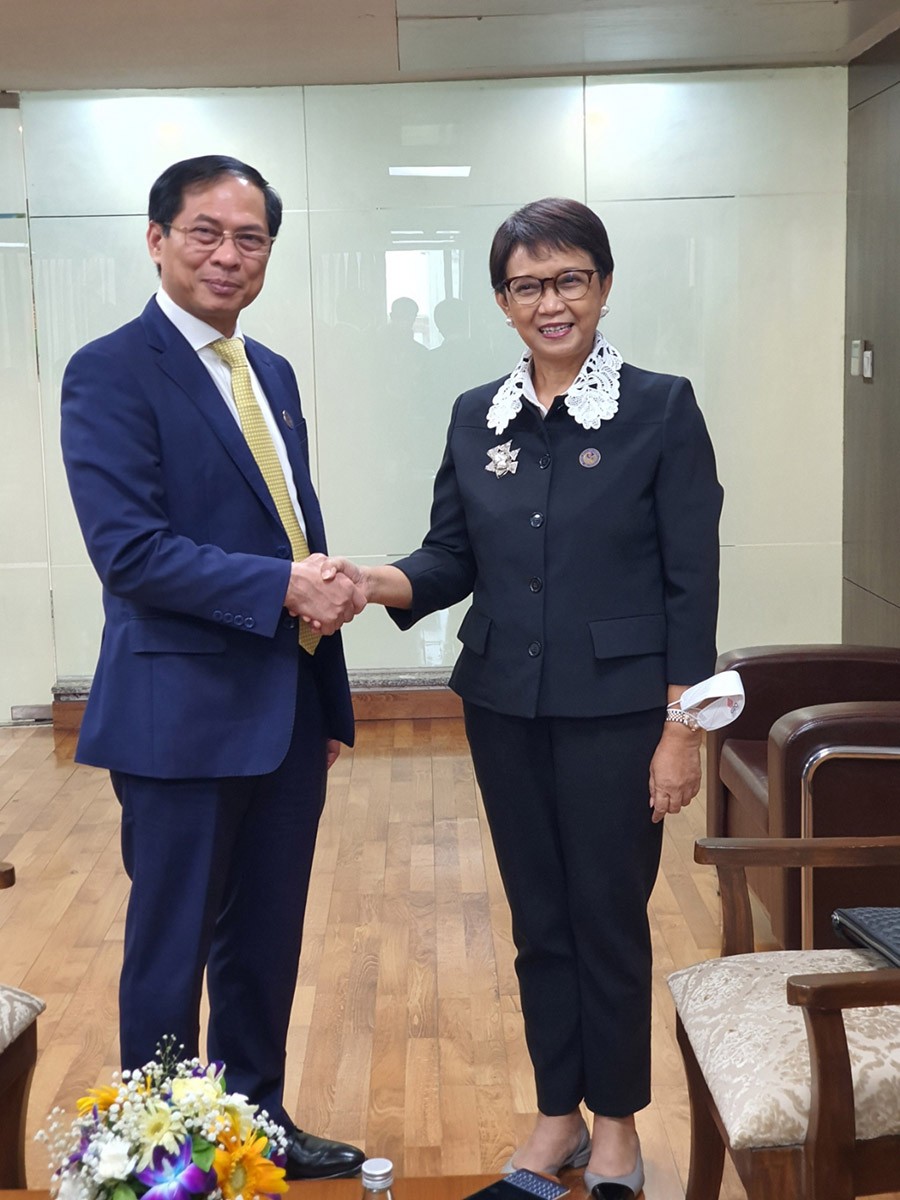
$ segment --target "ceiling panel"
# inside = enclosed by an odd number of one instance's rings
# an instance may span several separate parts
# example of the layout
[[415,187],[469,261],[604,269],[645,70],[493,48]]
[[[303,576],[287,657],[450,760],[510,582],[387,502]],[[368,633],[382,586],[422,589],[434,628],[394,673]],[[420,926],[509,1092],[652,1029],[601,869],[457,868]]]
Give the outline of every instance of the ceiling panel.
[[126,0],[20,0],[0,4],[0,91],[80,89],[258,86],[468,78],[474,75],[521,75],[797,63],[843,64],[900,26],[900,0],[521,0],[317,0],[155,0],[151,8],[138,10]]

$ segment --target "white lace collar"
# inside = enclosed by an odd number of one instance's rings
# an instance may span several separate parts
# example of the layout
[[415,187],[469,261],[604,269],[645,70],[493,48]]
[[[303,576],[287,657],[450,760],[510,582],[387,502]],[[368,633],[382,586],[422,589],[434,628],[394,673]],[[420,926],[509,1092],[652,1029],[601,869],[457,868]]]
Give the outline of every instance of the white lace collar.
[[[610,420],[618,411],[619,379],[623,358],[598,330],[595,336],[594,347],[584,362],[578,375],[565,395],[565,405],[572,416],[584,429],[598,429],[603,420]],[[494,395],[487,416],[487,425],[499,435],[522,409],[522,394],[526,380],[530,380],[532,355],[530,350],[526,350],[509,376]]]

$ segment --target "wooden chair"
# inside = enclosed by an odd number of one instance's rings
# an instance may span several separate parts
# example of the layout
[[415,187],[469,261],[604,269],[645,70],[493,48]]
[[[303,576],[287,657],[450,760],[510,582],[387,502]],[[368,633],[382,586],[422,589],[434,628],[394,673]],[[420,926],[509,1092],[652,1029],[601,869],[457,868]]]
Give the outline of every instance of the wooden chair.
[[[721,655],[716,669],[740,671],[746,694],[746,705],[734,723],[707,734],[707,835],[714,838],[861,837],[900,836],[900,647],[842,645],[782,645],[733,650]],[[895,869],[805,871],[752,867],[747,879],[769,916],[775,936],[784,948],[838,947],[829,916],[836,907],[889,905],[900,892],[900,873]]]
[[[25,1131],[29,1091],[37,1056],[37,1017],[45,1008],[44,1002],[26,992],[0,984],[0,1189],[26,1189],[25,1158]],[[0,889],[11,887],[15,881],[14,867],[6,863],[0,863]]]
[[723,956],[674,973],[669,980],[677,1011],[677,1036],[687,1075],[691,1114],[691,1151],[686,1200],[714,1200],[720,1189],[726,1149],[751,1200],[845,1200],[900,1189],[900,972],[872,951],[852,948],[754,953],[752,919],[745,869],[752,865],[787,867],[873,867],[900,864],[900,837],[885,838],[703,839],[695,846],[695,861],[717,866],[723,910]]

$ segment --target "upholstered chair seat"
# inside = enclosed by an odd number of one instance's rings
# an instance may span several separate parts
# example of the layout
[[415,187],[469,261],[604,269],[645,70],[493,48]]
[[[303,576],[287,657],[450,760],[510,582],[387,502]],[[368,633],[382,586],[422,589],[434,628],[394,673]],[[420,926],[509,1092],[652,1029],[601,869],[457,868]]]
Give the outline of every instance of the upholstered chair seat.
[[[669,985],[679,1015],[734,1150],[801,1144],[807,1137],[811,1097],[809,1044],[801,1008],[786,1004],[786,982],[790,976],[884,969],[884,960],[873,951],[851,950],[793,951],[743,954],[699,963],[670,975]],[[880,1008],[847,1009],[844,1018],[854,1090],[857,1139],[867,1139],[900,1134],[900,1005]]]

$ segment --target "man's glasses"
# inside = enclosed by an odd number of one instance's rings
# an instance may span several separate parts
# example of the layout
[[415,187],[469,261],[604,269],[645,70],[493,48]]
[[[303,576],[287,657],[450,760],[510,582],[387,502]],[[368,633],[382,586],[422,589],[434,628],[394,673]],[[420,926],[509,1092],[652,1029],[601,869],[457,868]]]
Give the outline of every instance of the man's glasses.
[[560,298],[567,300],[576,300],[585,296],[590,288],[592,277],[600,272],[593,270],[570,269],[552,277],[540,278],[529,276],[519,276],[504,280],[502,286],[516,303],[527,306],[537,304],[543,296],[544,288],[549,284]]
[[230,238],[241,255],[249,257],[267,257],[275,238],[256,232],[241,232],[233,233],[222,231],[206,225],[199,224],[189,227],[178,227],[173,225],[169,227],[183,234],[187,247],[208,252],[218,248],[226,238]]

